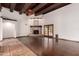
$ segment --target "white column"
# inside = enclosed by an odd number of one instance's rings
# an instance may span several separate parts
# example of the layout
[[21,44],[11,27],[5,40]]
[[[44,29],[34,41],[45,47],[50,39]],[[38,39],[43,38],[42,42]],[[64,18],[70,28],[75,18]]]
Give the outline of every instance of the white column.
[[2,23],[1,12],[0,15],[0,41],[2,41],[3,40],[2,35],[3,29],[2,31],[3,27],[2,29]]

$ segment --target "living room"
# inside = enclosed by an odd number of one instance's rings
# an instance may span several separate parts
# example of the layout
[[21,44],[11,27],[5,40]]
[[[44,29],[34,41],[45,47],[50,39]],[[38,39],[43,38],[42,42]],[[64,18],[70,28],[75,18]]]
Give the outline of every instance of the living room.
[[[78,13],[79,9],[79,3],[0,3],[0,11],[1,9],[0,14],[0,43],[1,41],[0,46],[1,46],[0,50],[1,52],[0,54],[3,55],[10,55],[8,56],[13,55],[40,55],[38,56],[43,55],[41,56],[45,55],[50,56],[50,55],[55,56],[53,55],[57,56],[58,54],[58,56],[62,55],[60,56],[66,55],[64,56],[69,55],[69,56],[72,55],[79,55],[78,48],[79,48],[78,41],[79,43],[79,38],[78,34],[79,26],[78,28],[79,22],[78,17],[79,11]],[[29,51],[28,53],[26,52]],[[4,51],[5,49],[5,53]],[[22,48],[24,49],[21,49]],[[19,50],[20,49],[22,50]],[[73,52],[74,51],[76,52]]]

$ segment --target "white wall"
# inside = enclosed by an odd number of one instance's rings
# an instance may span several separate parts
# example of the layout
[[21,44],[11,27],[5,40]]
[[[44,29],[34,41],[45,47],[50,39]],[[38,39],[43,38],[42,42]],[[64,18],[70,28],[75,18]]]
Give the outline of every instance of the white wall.
[[20,36],[26,36],[27,34],[27,29],[28,29],[26,24],[27,24],[28,17],[24,14],[16,17],[21,17],[17,22],[17,26],[16,24],[17,30],[17,35]]
[[75,3],[68,5],[62,8],[56,10],[44,15],[44,19],[46,19],[45,22],[45,24],[51,24],[49,23],[54,24],[54,30],[55,34],[59,34],[59,37],[62,38],[72,40],[79,41],[79,25],[78,27],[79,23],[79,3]]

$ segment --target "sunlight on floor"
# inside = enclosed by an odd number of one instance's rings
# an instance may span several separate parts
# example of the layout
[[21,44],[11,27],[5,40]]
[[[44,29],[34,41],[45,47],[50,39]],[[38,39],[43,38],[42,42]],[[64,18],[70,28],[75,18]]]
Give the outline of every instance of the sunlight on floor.
[[15,39],[7,39],[1,42],[2,44],[2,46],[0,52],[1,52],[0,55],[7,56],[36,56],[36,54],[32,52],[29,48],[23,45],[19,40]]

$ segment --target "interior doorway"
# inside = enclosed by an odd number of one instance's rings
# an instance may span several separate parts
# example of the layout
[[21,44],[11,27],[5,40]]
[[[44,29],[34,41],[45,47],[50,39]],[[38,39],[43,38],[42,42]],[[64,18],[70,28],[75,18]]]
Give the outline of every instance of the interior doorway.
[[14,21],[10,21],[4,20],[3,23],[3,38],[12,38],[16,37],[16,31],[15,22]]

